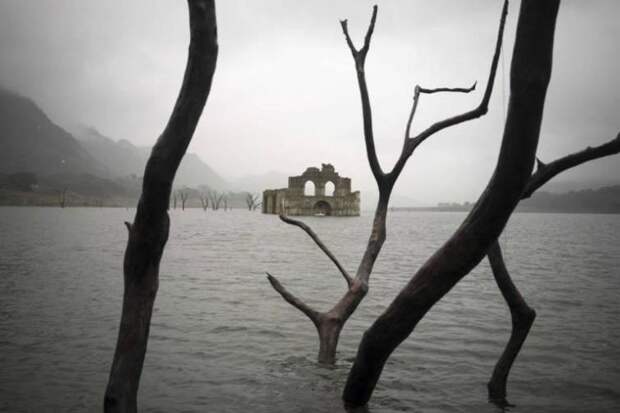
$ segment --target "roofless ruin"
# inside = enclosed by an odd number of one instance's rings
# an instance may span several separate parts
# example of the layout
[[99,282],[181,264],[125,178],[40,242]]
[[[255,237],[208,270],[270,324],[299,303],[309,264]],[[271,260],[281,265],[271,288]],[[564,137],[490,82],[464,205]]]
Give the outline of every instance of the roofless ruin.
[[263,194],[263,213],[272,214],[281,214],[293,216],[360,216],[360,191],[351,192],[351,179],[339,176],[331,164],[322,164],[322,168],[310,167],[300,176],[293,176],[288,178],[288,188],[265,190]]

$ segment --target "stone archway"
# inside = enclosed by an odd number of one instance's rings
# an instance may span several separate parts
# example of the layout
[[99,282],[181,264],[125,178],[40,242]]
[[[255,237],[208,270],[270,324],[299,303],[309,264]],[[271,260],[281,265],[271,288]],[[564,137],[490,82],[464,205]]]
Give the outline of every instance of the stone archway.
[[332,214],[332,209],[331,205],[327,202],[323,200],[321,200],[316,203],[313,207],[313,215],[318,216],[331,216]]

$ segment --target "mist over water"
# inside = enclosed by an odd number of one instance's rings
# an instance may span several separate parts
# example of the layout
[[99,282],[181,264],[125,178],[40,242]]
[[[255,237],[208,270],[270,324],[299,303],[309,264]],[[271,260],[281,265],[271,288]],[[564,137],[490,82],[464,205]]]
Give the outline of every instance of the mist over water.
[[[265,277],[265,270],[277,277],[292,292],[320,310],[326,309],[344,293],[346,284],[334,266],[300,229],[281,223],[276,216],[242,211],[204,211],[197,210],[171,211],[171,233],[162,262],[160,283],[139,395],[140,410],[152,412],[340,412],[340,393],[361,335],[420,266],[462,222],[463,213],[395,212],[388,215],[388,237],[371,279],[370,292],[343,330],[336,368],[319,367],[315,362],[318,344],[313,324],[272,290]],[[69,412],[100,411],[116,338],[122,298],[122,258],[127,236],[123,221],[132,219],[134,210],[114,209],[0,208],[0,412],[64,411]],[[620,215],[515,214],[502,238],[507,266],[529,304],[539,315],[512,371],[508,385],[508,400],[516,405],[513,412],[620,412],[620,306]],[[486,402],[486,383],[510,333],[510,316],[493,279],[486,260],[437,304],[389,360],[369,409],[373,412],[495,412],[499,409]],[[354,218],[305,218],[351,273],[355,271],[369,234],[371,215]]]

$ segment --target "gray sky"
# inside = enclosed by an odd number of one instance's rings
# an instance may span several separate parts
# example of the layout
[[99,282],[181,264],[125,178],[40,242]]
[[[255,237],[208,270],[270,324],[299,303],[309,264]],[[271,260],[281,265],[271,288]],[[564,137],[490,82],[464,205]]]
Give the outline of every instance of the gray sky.
[[[363,145],[361,111],[353,62],[337,20],[348,17],[350,33],[359,46],[375,2],[355,0],[338,1],[228,0],[217,2],[220,52],[212,93],[190,149],[228,179],[275,170],[294,176],[307,167],[330,161],[341,174],[352,177],[354,189],[374,189]],[[183,77],[188,39],[187,4],[182,0],[101,1],[71,0],[1,0],[0,5],[0,84],[35,99],[54,121],[70,129],[78,124],[91,125],[113,139],[127,139],[139,145],[152,145],[167,120]],[[378,19],[366,66],[374,116],[376,143],[384,171],[390,169],[399,154],[414,86],[468,86],[477,79],[480,88],[470,95],[422,96],[414,129],[476,106],[486,83],[502,1],[448,1],[396,0],[380,1]],[[620,129],[620,56],[618,45],[620,38],[620,2],[564,0],[558,18],[553,75],[548,96],[539,153],[544,161],[611,139]],[[488,116],[437,134],[423,144],[411,158],[397,186],[396,193],[423,203],[475,200],[488,181],[497,156],[503,124],[503,86],[508,100],[508,71],[519,2],[511,2],[505,41],[505,72],[500,68]],[[582,181],[619,180],[620,157],[594,162],[562,176],[561,180]]]

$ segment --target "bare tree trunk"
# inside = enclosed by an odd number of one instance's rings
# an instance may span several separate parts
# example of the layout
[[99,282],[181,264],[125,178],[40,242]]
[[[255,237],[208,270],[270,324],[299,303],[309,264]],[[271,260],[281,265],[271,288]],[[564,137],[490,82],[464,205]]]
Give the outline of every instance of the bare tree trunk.
[[364,334],[344,390],[343,398],[346,405],[352,407],[364,406],[369,401],[386,362],[393,350],[412,333],[417,324],[437,301],[441,299],[451,288],[480,262],[493,242],[497,239],[524,191],[534,163],[546,93],[551,71],[554,32],[559,0],[522,0],[511,68],[511,93],[503,140],[495,172],[485,191],[465,220],[449,240],[426,262],[385,311]]
[[491,245],[487,253],[495,280],[511,312],[512,324],[512,332],[505,349],[495,367],[491,378],[488,383],[489,399],[499,405],[508,405],[506,398],[506,383],[511,367],[519,352],[528,334],[536,316],[535,310],[528,306],[526,302],[512,281],[509,273],[505,265],[501,249],[498,240]]
[[117,344],[105,394],[104,407],[105,412],[137,412],[137,393],[145,355],[153,306],[158,287],[159,265],[169,232],[169,218],[167,213],[174,177],[183,156],[192,137],[210,90],[218,53],[215,7],[214,0],[188,0],[189,12],[190,40],[187,64],[182,86],[168,124],[154,146],[145,168],[142,191],[133,224],[125,223],[130,233],[124,260],[124,289],[122,313]]
[[182,211],[184,211],[186,202],[188,198],[188,193],[184,191],[179,191],[180,196],[182,204]]
[[[497,284],[511,312],[512,324],[511,335],[507,344],[495,367],[488,385],[489,399],[500,406],[510,405],[506,399],[506,389],[507,379],[512,365],[519,353],[523,344],[536,317],[535,311],[529,307],[512,281],[504,262],[499,242],[496,240],[486,252]],[[546,183],[561,172],[586,162],[619,153],[620,149],[620,132],[615,139],[596,147],[589,147],[584,150],[568,155],[548,164],[538,160],[536,172],[530,178],[521,199],[526,199]]]
[[64,208],[66,204],[66,198],[67,188],[63,188],[63,189],[59,194],[59,206],[62,208]]
[[403,145],[400,157],[390,172],[386,173],[382,170],[376,154],[370,101],[365,76],[365,61],[376,22],[377,6],[374,6],[370,23],[368,27],[362,48],[356,49],[348,33],[348,25],[346,19],[340,22],[347,43],[354,59],[362,107],[364,137],[369,164],[379,190],[379,199],[375,212],[373,224],[367,246],[354,278],[350,276],[336,258],[307,225],[299,221],[280,215],[284,222],[300,227],[312,238],[319,247],[335,264],[347,282],[348,288],[340,300],[328,312],[320,312],[313,309],[285,289],[276,278],[268,274],[268,278],[272,286],[285,300],[308,316],[315,325],[319,336],[319,363],[334,364],[339,335],[344,325],[367,293],[369,280],[376,260],[386,239],[386,218],[392,190],[407,161],[419,145],[434,134],[446,128],[483,116],[487,111],[500,54],[507,9],[507,1],[503,8],[488,80],[483,96],[478,106],[471,110],[435,123],[415,136],[410,135],[412,123],[421,95],[446,92],[455,93],[469,93],[475,89],[476,83],[468,88],[449,88],[443,87],[430,89],[416,86],[411,111],[406,125]]

